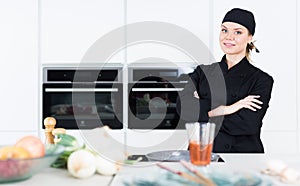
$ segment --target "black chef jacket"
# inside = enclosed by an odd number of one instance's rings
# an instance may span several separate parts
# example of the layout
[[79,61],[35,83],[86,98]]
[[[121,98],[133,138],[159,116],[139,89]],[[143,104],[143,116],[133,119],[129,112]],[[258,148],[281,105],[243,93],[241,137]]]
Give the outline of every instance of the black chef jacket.
[[[228,152],[249,153],[263,153],[264,151],[263,145],[260,138],[260,133],[262,125],[262,120],[269,106],[269,101],[271,97],[271,93],[273,84],[273,78],[269,75],[251,64],[246,57],[244,58],[237,64],[228,70],[225,55],[221,62],[210,64],[212,65],[200,65],[188,76],[191,78],[189,82],[182,92],[179,95],[177,106],[178,111],[182,119],[187,122],[194,121],[205,122],[210,121],[217,124],[216,136],[214,142],[214,152],[224,153]],[[262,108],[255,111],[245,108],[241,109],[235,113],[225,116],[209,118],[207,113],[211,110],[221,105],[230,105],[248,96],[249,95],[260,95],[259,101],[263,101]],[[195,89],[201,99],[198,99],[193,96]]]

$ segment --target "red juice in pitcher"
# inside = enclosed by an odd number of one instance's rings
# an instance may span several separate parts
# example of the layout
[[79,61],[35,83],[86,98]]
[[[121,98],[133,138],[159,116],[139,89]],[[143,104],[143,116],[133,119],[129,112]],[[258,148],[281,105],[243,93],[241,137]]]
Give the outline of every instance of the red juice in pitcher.
[[197,165],[202,165],[204,166],[210,164],[211,159],[212,145],[212,144],[205,145],[204,147],[200,149],[200,145],[199,142],[193,141],[192,140],[189,144],[190,160],[192,164]]

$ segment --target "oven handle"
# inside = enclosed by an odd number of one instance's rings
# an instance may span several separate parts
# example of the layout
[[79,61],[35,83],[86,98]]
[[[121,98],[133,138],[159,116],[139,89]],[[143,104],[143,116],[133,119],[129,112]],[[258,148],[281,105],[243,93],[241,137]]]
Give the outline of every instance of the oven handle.
[[175,91],[173,92],[183,91],[184,88],[132,88],[132,91],[135,92],[151,92],[166,91]]
[[45,88],[45,92],[118,92],[118,88]]

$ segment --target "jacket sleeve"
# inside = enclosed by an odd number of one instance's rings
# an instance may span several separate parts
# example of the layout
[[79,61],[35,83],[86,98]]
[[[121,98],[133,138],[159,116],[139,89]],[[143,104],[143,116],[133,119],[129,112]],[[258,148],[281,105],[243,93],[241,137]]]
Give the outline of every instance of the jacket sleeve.
[[225,116],[222,128],[224,130],[228,133],[232,135],[250,135],[257,134],[260,130],[262,123],[263,117],[264,117],[269,106],[269,102],[271,97],[271,93],[274,81],[272,77],[266,74],[261,75],[263,76],[259,76],[258,80],[256,82],[251,90],[250,89],[249,95],[260,95],[260,96],[259,100],[263,102],[262,107],[261,109],[257,109],[257,111],[254,111],[244,108],[233,114]]
[[[200,66],[199,66],[190,74],[189,75],[189,79],[187,84],[184,88],[183,91],[179,92],[179,96],[177,100],[177,110],[179,114],[181,119],[190,122],[200,121],[201,122],[207,122],[209,119],[208,115],[208,111],[210,111],[211,107],[210,93],[204,94],[206,95],[201,95],[200,91],[199,91],[202,87],[202,89],[207,89],[207,91],[209,91],[209,87],[204,87],[207,82],[203,72],[202,71]],[[197,91],[197,92],[200,97],[200,99],[194,97],[194,91]]]

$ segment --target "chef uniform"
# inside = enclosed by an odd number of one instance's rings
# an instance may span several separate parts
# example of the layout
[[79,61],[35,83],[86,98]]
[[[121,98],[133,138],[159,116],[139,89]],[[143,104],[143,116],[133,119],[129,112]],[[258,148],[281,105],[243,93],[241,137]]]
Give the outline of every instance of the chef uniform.
[[[230,153],[234,152],[241,153],[263,153],[264,149],[260,137],[262,122],[268,108],[273,84],[273,78],[269,75],[253,65],[245,57],[235,65],[229,69],[226,62],[225,54],[220,62],[207,65],[200,65],[189,75],[190,79],[188,84],[180,94],[177,104],[177,108],[182,120],[189,122],[195,121],[204,122],[213,122],[217,124],[216,136],[214,142],[214,147],[213,151],[217,153]],[[231,105],[244,98],[250,95],[259,95],[259,100],[263,102],[260,109],[253,111],[247,108],[243,108],[236,112],[228,115],[209,118],[208,112],[221,105]],[[239,16],[235,16],[232,22],[239,22]],[[193,97],[195,90],[200,98]],[[233,18],[225,16],[226,20]],[[251,33],[254,34],[253,29]]]
[[[179,97],[178,109],[181,114],[181,118],[187,122],[194,121],[205,122],[209,121],[217,123],[221,120],[218,133],[216,136],[214,143],[214,152],[243,152],[248,153],[253,152],[260,153],[265,152],[260,137],[260,133],[262,125],[262,120],[269,106],[269,101],[271,97],[271,93],[273,84],[273,78],[269,75],[251,64],[246,57],[244,58],[237,64],[228,70],[228,67],[224,56],[221,62],[208,65],[199,65],[190,76],[191,80]],[[262,108],[255,111],[245,108],[243,108],[232,114],[221,117],[208,118],[208,112],[218,106],[224,103],[221,95],[226,95],[226,105],[230,105],[250,95],[258,95],[260,96],[259,100],[263,102]],[[222,72],[225,83],[225,92],[221,90],[217,93],[212,93],[210,89],[210,84],[208,79],[213,79],[220,70]],[[197,91],[200,99],[193,97],[195,91]],[[212,94],[214,97],[214,102],[212,102]],[[199,111],[195,113],[198,108]]]

